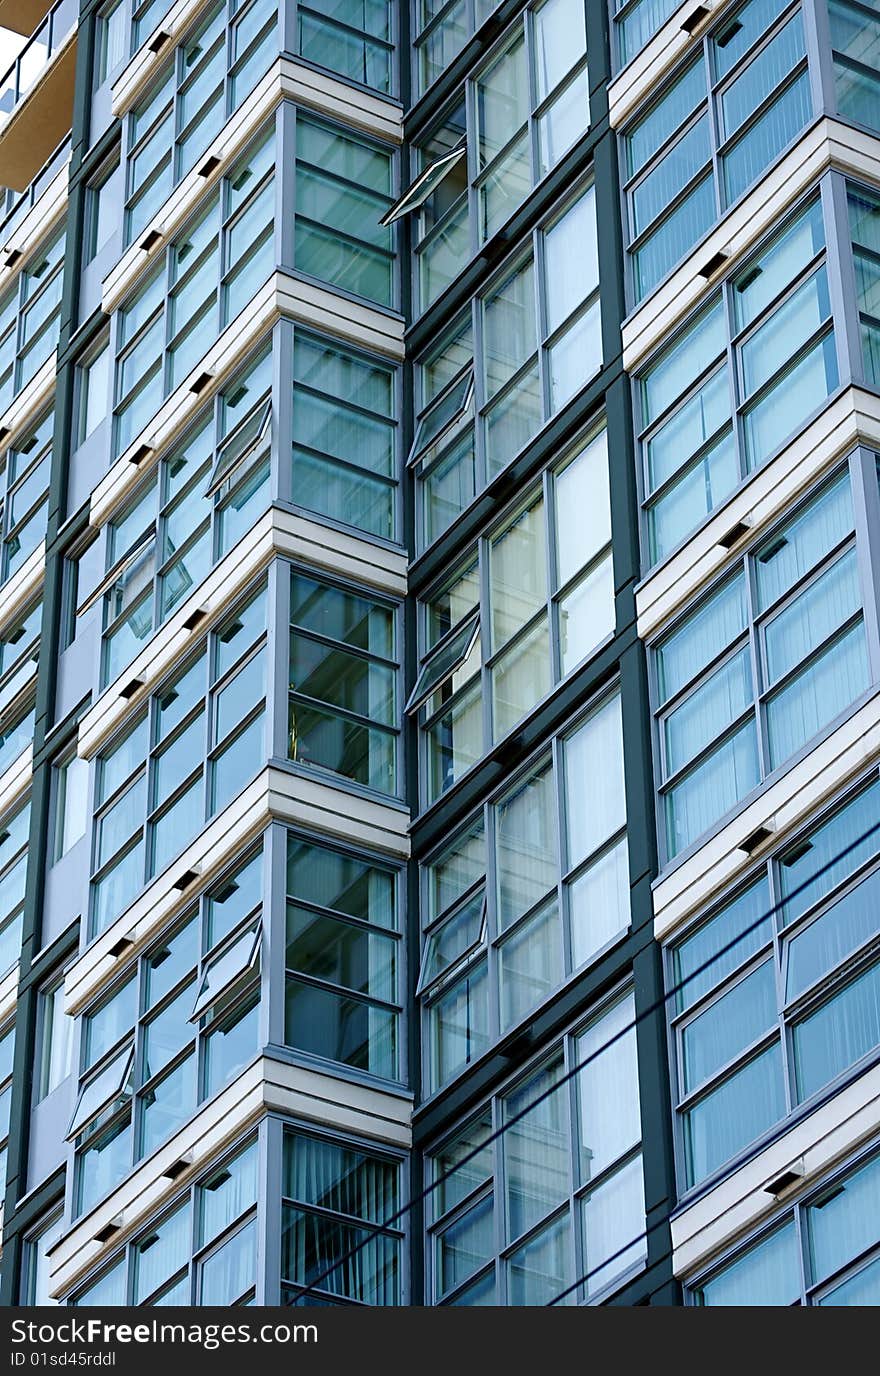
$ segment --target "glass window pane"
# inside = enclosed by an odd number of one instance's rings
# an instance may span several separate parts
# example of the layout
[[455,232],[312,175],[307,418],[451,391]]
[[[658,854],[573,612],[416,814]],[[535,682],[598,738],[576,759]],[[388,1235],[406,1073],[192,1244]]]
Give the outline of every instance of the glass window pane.
[[[624,824],[626,819],[621,708],[619,695],[615,695],[589,716],[587,720],[564,740],[563,753],[565,780],[566,853],[569,868],[587,857]],[[594,789],[591,781],[602,780],[601,790]]]
[[780,1047],[778,1041],[717,1087],[686,1114],[687,1169],[689,1186],[698,1183],[741,1150],[785,1115],[786,1109]]
[[875,1243],[877,1239],[876,1206],[880,1161],[876,1158],[842,1181],[836,1182],[806,1209],[806,1217],[813,1279],[820,1282]]
[[[503,1097],[503,1119],[508,1125],[501,1139],[506,1181],[506,1219],[508,1240],[514,1240],[536,1223],[568,1196],[570,1188],[570,1166],[567,1085],[560,1082],[563,1072],[562,1058],[554,1060],[532,1076],[520,1087]],[[531,1101],[541,1099],[530,1109]]]
[[576,1077],[579,1134],[577,1164],[580,1183],[584,1184],[598,1176],[640,1141],[641,1128],[634,1001],[629,994],[595,1021],[576,1039],[574,1062],[580,1069]]
[[707,1306],[788,1306],[800,1298],[800,1278],[799,1246],[795,1227],[791,1222],[749,1250],[701,1286],[697,1292],[700,1304]]

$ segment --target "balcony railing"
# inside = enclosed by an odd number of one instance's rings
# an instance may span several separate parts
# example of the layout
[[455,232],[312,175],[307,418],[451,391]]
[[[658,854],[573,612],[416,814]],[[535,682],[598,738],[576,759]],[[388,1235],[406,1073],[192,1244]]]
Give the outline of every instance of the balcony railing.
[[0,83],[0,130],[13,113],[16,107],[32,89],[44,71],[54,53],[60,48],[77,22],[79,6],[77,0],[57,0],[43,21],[25,45]]

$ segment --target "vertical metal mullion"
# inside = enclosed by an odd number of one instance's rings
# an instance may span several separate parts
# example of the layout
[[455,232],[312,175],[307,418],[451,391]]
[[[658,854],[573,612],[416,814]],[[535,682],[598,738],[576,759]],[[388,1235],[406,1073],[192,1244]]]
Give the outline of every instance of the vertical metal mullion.
[[753,710],[756,723],[756,736],[761,782],[769,772],[769,753],[762,698],[763,672],[759,628],[757,624],[757,604],[753,564],[750,554],[745,554],[739,561],[745,580],[748,623],[747,630],[750,656],[753,697]]
[[486,885],[485,889],[487,922],[486,939],[486,963],[489,1005],[489,1025],[491,1044],[496,1043],[501,1035],[500,982],[498,971],[499,964],[495,942],[501,934],[497,900],[498,890],[498,872],[494,828],[494,805],[488,802],[483,805],[484,832],[486,855]]
[[[567,1077],[565,1098],[568,1119],[567,1130],[569,1174],[568,1225],[573,1242],[571,1253],[573,1265],[573,1276],[564,1278],[563,1287],[567,1289],[575,1279],[586,1275],[586,1263],[583,1251],[581,1230],[578,1226],[578,1204],[575,1194],[581,1182],[574,1166],[579,1159],[579,1119],[577,1109],[577,1088],[578,1076],[571,1073],[576,1062],[575,1039],[570,1033],[563,1038],[563,1068]],[[562,1303],[578,1304],[580,1285]]]
[[256,1304],[264,1306],[277,1306],[281,1304],[281,1218],[283,1186],[283,1123],[272,1115],[263,1119],[258,1130],[257,1247]]
[[[488,663],[494,652],[491,635],[490,535],[484,534],[477,541],[479,597],[480,649],[480,676],[482,691],[482,712],[483,754],[488,753],[492,746],[494,726],[493,719],[492,678]],[[486,842],[488,848],[488,832]]]
[[286,855],[287,829],[280,824],[274,822],[264,834],[262,864],[263,886],[263,928],[267,936],[267,951],[261,975],[261,1045],[285,1045],[285,940],[287,887],[286,882]]
[[479,126],[477,116],[476,84],[478,71],[468,77],[465,86],[465,119],[468,217],[470,254],[471,259],[478,251],[480,243],[479,220],[479,201],[476,184],[479,173]]
[[867,640],[871,682],[876,684],[880,679],[880,486],[875,455],[860,447],[850,458],[849,465],[855,521],[857,561],[861,588],[865,631]]
[[831,36],[827,5],[823,0],[802,0],[801,10],[804,29],[805,48],[808,60],[808,79],[810,83],[813,113],[833,114],[836,104],[833,73]]
[[552,413],[549,373],[546,344],[547,332],[547,317],[545,279],[545,268],[546,262],[544,233],[540,227],[536,227],[532,235],[532,249],[538,378],[542,409],[541,420],[542,426]]
[[726,199],[723,193],[723,178],[720,158],[718,152],[720,141],[719,121],[716,106],[716,93],[721,84],[714,81],[708,35],[704,35],[701,42],[703,68],[707,89],[707,110],[710,133],[712,171],[715,185],[716,223],[724,212]]
[[556,596],[558,582],[557,563],[556,517],[554,501],[555,475],[548,466],[542,474],[542,490],[544,510],[545,554],[547,589],[545,604],[547,609],[551,656],[551,671],[553,684],[560,682],[563,676],[561,647],[559,638]]
[[826,260],[836,339],[836,352],[840,383],[866,382],[861,336],[852,238],[850,229],[846,180],[835,171],[827,173],[821,182],[823,214],[826,242]]
[[781,897],[775,856],[763,862],[762,868],[767,876],[767,884],[772,916],[772,943],[774,966],[774,979],[777,1001],[777,1025],[781,1043],[781,1049],[786,1118],[791,1114],[795,1106],[792,1088],[794,1073],[794,1067],[785,1012],[786,1004],[785,983],[786,979],[785,946],[780,933],[780,917],[779,904]]
[[500,1306],[507,1306],[507,1273],[501,1259],[501,1254],[505,1244],[507,1215],[506,1198],[506,1182],[502,1146],[504,1138],[502,1130],[502,1095],[494,1095],[490,1102],[491,1124],[495,1136],[493,1144],[494,1163],[493,1196],[493,1213],[496,1280],[496,1298]]
[[808,1245],[807,1232],[801,1204],[796,1204],[793,1209],[793,1218],[797,1241],[798,1256],[800,1269],[800,1294],[801,1304],[805,1303],[806,1293],[812,1282]]
[[291,461],[294,427],[294,347],[296,330],[300,327],[287,320],[282,320],[275,323],[272,338],[272,412],[270,454],[270,498],[272,502],[278,501],[295,502]]
[[556,832],[556,852],[557,874],[555,885],[557,895],[558,933],[557,939],[562,943],[562,983],[566,980],[572,968],[571,946],[563,882],[563,876],[567,871],[567,858],[564,841],[564,822],[567,814],[563,782],[564,773],[563,762],[563,750],[560,737],[557,733],[550,741],[550,760],[553,779],[553,787],[556,804],[554,821]]
[[723,280],[721,287],[721,302],[725,323],[725,354],[728,373],[728,387],[732,432],[739,477],[742,482],[748,475],[748,467],[746,462],[742,420],[739,404],[740,389],[738,371],[738,360],[736,346],[732,343],[737,334],[732,297],[732,280]]
[[488,484],[488,467],[485,438],[485,416],[484,412],[486,404],[485,369],[481,304],[483,293],[474,296],[470,302],[474,365],[474,439],[475,461],[475,486],[478,493]]
[[269,575],[270,594],[267,639],[270,663],[274,665],[274,676],[268,683],[267,698],[269,758],[287,759],[289,755],[288,736],[290,597],[290,582],[291,566],[287,561],[275,558],[270,566]]
[[523,13],[524,54],[526,65],[526,83],[528,98],[528,107],[526,121],[526,132],[529,151],[530,173],[530,188],[536,187],[540,179],[539,170],[540,164],[539,159],[537,127],[538,123],[533,114],[537,104],[537,87],[535,69],[534,9],[528,8]]

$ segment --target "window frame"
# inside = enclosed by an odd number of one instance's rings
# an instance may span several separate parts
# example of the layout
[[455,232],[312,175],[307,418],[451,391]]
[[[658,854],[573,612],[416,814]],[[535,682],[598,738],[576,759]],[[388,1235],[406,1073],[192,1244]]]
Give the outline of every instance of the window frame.
[[[505,782],[491,791],[483,802],[451,836],[454,843],[481,833],[484,869],[436,913],[431,892],[431,868],[452,850],[449,836],[419,862],[420,911],[423,915],[416,998],[422,1030],[422,1073],[425,1101],[430,1102],[462,1079],[499,1041],[532,1017],[570,983],[625,939],[631,928],[633,918],[576,964],[572,947],[573,907],[572,891],[578,880],[623,848],[626,859],[626,891],[629,895],[628,835],[625,802],[623,819],[575,860],[569,856],[568,813],[565,754],[568,742],[615,703],[622,709],[620,682],[602,688]],[[525,784],[546,774],[548,780],[551,830],[546,857],[554,867],[553,881],[505,923],[500,912],[499,817],[503,805],[519,796]],[[555,982],[538,1000],[508,1023],[504,1023],[502,952],[546,912],[555,908],[556,918],[548,949],[555,947],[557,966]],[[431,1019],[434,1006],[465,980],[472,980],[475,974],[486,979],[486,1046],[459,1064],[451,1075],[441,1080]],[[428,978],[425,966],[432,940],[473,904],[482,890],[482,911],[479,936],[441,970]]]
[[[649,690],[652,718],[655,808],[661,875],[669,875],[703,847],[775,781],[811,752],[876,691],[880,661],[880,630],[873,570],[874,546],[880,527],[880,498],[873,451],[857,444],[848,450],[846,457],[820,476],[761,535],[748,541],[739,554],[724,561],[708,584],[647,642]],[[758,631],[822,576],[815,568],[795,576],[783,592],[759,609],[753,567],[760,550],[769,550],[775,537],[794,524],[806,510],[843,479],[848,484],[853,510],[853,528],[821,556],[822,573],[827,572],[854,548],[857,580],[861,596],[860,607],[772,682],[764,665],[763,637]],[[770,756],[766,708],[770,699],[799,677],[860,619],[864,629],[868,684],[850,703],[791,753],[774,765]],[[733,740],[738,730],[751,720],[755,725],[757,782],[685,844],[674,852],[668,835],[665,800],[677,784],[696,772],[722,740]],[[666,777],[664,771],[663,722],[741,650],[747,650],[751,682],[751,700],[734,719]],[[659,684],[658,649],[710,603],[715,594],[743,579],[746,625],[673,692],[663,698]]]
[[[447,787],[432,795],[429,735],[478,688],[482,704],[481,723],[483,754],[522,728],[522,724],[566,681],[613,640],[617,623],[607,419],[601,412],[509,503],[499,517],[485,528],[456,563],[456,575],[451,581],[447,573],[424,591],[417,603],[418,672],[405,709],[417,723],[421,786],[419,804],[423,812],[436,804],[451,789],[477,765],[467,766]],[[541,504],[545,594],[537,608],[526,615],[519,626],[496,644],[492,626],[493,605],[491,567],[493,543],[506,532],[515,530],[517,517]],[[556,497],[558,485],[566,472],[587,456],[594,445],[605,446],[605,468],[609,475],[608,502],[608,538],[586,560],[559,582],[559,516]],[[545,623],[549,647],[549,686],[514,724],[494,735],[493,673],[523,644]],[[564,601],[605,568],[611,568],[611,626],[602,637],[566,670],[563,657],[561,619]],[[429,621],[431,601],[472,568],[476,568],[477,602],[437,640],[429,644]],[[474,624],[468,651],[442,675],[426,695],[424,688],[429,670],[463,633],[469,620]],[[466,682],[452,686],[452,679],[476,651],[479,664]],[[433,708],[430,699],[438,695],[443,700]]]
[[[835,874],[823,892],[813,895],[787,920],[784,912],[793,895],[787,895],[779,875],[788,857],[798,858],[803,846],[872,789],[880,797],[880,778],[876,764],[843,790],[777,847],[728,886],[721,897],[664,942],[662,951],[666,986],[666,1016],[676,1167],[680,1195],[686,1203],[701,1197],[748,1160],[752,1158],[880,1060],[880,1042],[809,1093],[798,1096],[794,1030],[817,1011],[831,1006],[837,996],[860,976],[880,966],[880,924],[851,949],[834,955],[822,973],[789,996],[786,987],[789,953],[795,941],[867,883],[880,884],[880,833],[875,828],[870,853],[859,855],[844,875]],[[776,1048],[784,1102],[782,1115],[706,1174],[689,1182],[685,1119],[690,1110],[730,1083],[757,1057]],[[767,1026],[689,1089],[685,1084],[683,1039],[686,1031],[754,973],[765,966],[772,970],[775,1009]],[[751,922],[735,946],[752,932],[755,938],[722,973],[680,1005],[672,995],[698,976],[678,978],[674,964],[677,949],[724,914],[736,902],[757,886],[766,893],[758,926]],[[759,928],[766,922],[770,930],[758,942]],[[808,892],[816,880],[807,879],[799,891]]]
[[[692,44],[646,109],[641,107],[637,116],[626,123],[620,131],[621,200],[625,243],[626,298],[632,312],[642,307],[679,268],[684,260],[699,256],[699,247],[725,216],[750,193],[756,182],[755,178],[733,197],[725,189],[724,159],[805,74],[809,112],[795,136],[775,154],[758,176],[763,176],[781,160],[823,109],[816,57],[809,25],[804,24],[804,15],[809,17],[811,0],[781,0],[779,12],[721,76],[715,77],[713,47],[750,1],[746,0],[735,12],[726,12]],[[799,13],[804,30],[804,52],[729,136],[722,136],[722,102],[725,94]],[[689,248],[640,294],[638,289],[636,259],[638,252],[708,176],[712,179],[714,218]],[[709,158],[637,234],[632,206],[634,193],[662,163],[668,152],[705,118]],[[649,116],[693,66],[702,69],[706,88],[695,106],[680,120],[634,174],[629,174],[628,140],[633,130]],[[617,14],[611,20],[618,33]]]
[[[584,1200],[633,1163],[642,1160],[644,1134],[603,1165],[593,1180],[586,1171],[582,1180],[576,1165],[580,1143],[581,1118],[578,1092],[580,1076],[577,1040],[626,1005],[634,1007],[634,993],[631,981],[617,982],[547,1047],[501,1083],[466,1119],[425,1149],[423,1171],[428,1197],[425,1226],[425,1277],[426,1303],[443,1306],[457,1303],[470,1288],[494,1273],[497,1304],[507,1304],[507,1270],[515,1255],[557,1221],[568,1217],[571,1271],[578,1278],[576,1288],[565,1286],[563,1305],[600,1304],[642,1272],[647,1264],[647,1232],[632,1243],[645,1241],[645,1256],[624,1266],[621,1272],[587,1295],[583,1291],[590,1274],[583,1262],[583,1227],[581,1211]],[[509,1188],[504,1158],[504,1105],[557,1060],[561,1067],[560,1085],[543,1100],[546,1104],[561,1088],[568,1134],[564,1150],[568,1181],[561,1198],[509,1242],[505,1236],[507,1192]],[[468,1276],[441,1291],[437,1283],[437,1243],[447,1230],[462,1220],[480,1200],[493,1200],[493,1256],[486,1262],[478,1263]],[[492,1168],[478,1183],[472,1183],[453,1205],[437,1213],[437,1190],[432,1177],[432,1162],[442,1160],[441,1151],[477,1125],[485,1126],[495,1139],[479,1150],[491,1152]],[[635,1023],[628,1031],[635,1038]],[[602,1271],[607,1260],[594,1269]],[[641,1103],[637,1111],[641,1126]],[[480,1158],[474,1154],[470,1166]]]
[[[554,207],[503,261],[479,292],[475,293],[439,337],[440,346],[456,342],[465,352],[474,374],[473,397],[455,423],[440,430],[436,439],[411,458],[416,486],[416,548],[419,555],[449,536],[465,511],[499,474],[510,471],[520,453],[532,446],[553,417],[562,413],[573,398],[567,396],[554,403],[551,390],[550,351],[594,312],[598,312],[596,340],[598,360],[592,372],[581,381],[579,392],[595,387],[607,363],[603,356],[603,333],[598,276],[595,285],[552,329],[549,322],[545,245],[546,237],[585,198],[593,198],[592,212],[595,220],[595,182],[591,174],[579,180],[561,204]],[[484,305],[530,263],[534,311],[529,321],[534,331],[528,354],[488,396],[485,372],[490,357],[484,349]],[[469,428],[473,409],[473,438],[468,452],[474,476],[474,490],[460,512],[428,539],[427,524],[428,480],[441,470]],[[536,374],[540,416],[527,438],[499,463],[491,461],[488,429],[492,415],[498,415],[532,373]],[[425,372],[443,355],[433,344],[414,359],[414,435],[427,417],[464,377],[467,364],[457,366],[454,376],[426,400]]]
[[811,1282],[809,1235],[807,1219],[808,1210],[864,1168],[869,1168],[878,1161],[876,1140],[854,1152],[850,1152],[842,1163],[824,1170],[797,1193],[795,1200],[783,1208],[774,1210],[770,1221],[752,1230],[745,1239],[725,1247],[721,1255],[710,1264],[699,1267],[684,1282],[684,1302],[687,1307],[700,1307],[699,1288],[722,1274],[726,1269],[788,1226],[794,1225],[799,1294],[792,1302],[794,1306],[811,1306],[866,1266],[880,1258],[880,1248],[876,1243],[852,1257],[818,1282]]
[[[144,1145],[143,1118],[155,1090],[190,1062],[193,1094],[189,1110],[171,1132],[176,1133],[225,1087],[226,1081],[212,1092],[207,1079],[208,1042],[214,1031],[222,1029],[227,1018],[244,1019],[256,1007],[259,1020],[266,1001],[270,962],[260,954],[265,945],[266,901],[270,845],[268,832],[263,833],[261,841],[234,856],[214,883],[176,913],[171,924],[132,961],[108,989],[103,989],[80,1017],[81,1031],[77,1069],[79,1090],[69,1130],[73,1216],[82,1219],[95,1205],[82,1210],[81,1171],[91,1145],[120,1124],[129,1135],[128,1160],[122,1179],[160,1148],[168,1134],[150,1147]],[[181,999],[189,1008],[209,967],[250,930],[255,933],[253,957],[247,968],[214,992],[195,1018],[185,1018],[189,1032],[154,1072],[147,1063],[148,1030]],[[260,876],[259,895],[236,919],[229,931],[214,937],[211,927],[212,903],[223,894],[229,883],[254,864]],[[123,1030],[92,1059],[88,1044],[86,1020],[102,1011],[127,990],[131,1003],[131,1017],[123,1019]],[[77,1124],[81,1097],[123,1055],[127,1062],[122,1095],[107,1100]],[[159,967],[172,943],[189,930],[195,945],[170,985],[153,998],[148,989],[149,972]],[[259,1032],[253,1058],[260,1054],[261,1038]]]

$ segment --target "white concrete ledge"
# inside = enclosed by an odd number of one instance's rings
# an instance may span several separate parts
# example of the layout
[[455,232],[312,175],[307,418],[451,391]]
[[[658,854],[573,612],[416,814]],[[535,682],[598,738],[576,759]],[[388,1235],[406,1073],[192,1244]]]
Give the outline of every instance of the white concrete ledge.
[[726,502],[722,503],[688,540],[685,545],[652,571],[636,588],[637,633],[644,639],[655,637],[675,613],[691,602],[733,556],[719,541],[742,520],[750,525],[749,541],[753,541],[780,516],[802,492],[862,440],[871,446],[880,445],[880,396],[857,387],[850,387],[837,396],[770,461],[754,471]]
[[[207,150],[138,235],[105,279],[102,288],[102,309],[109,314],[120,304],[159,257],[189,216],[197,208],[204,205],[206,196],[225,174],[285,98],[377,138],[398,144],[402,141],[402,107],[369,93],[356,91],[330,75],[316,71],[293,58],[277,57],[250,95],[231,116]],[[153,232],[162,236],[147,253],[139,244]],[[206,178],[198,170],[209,157],[217,159],[217,164]]]
[[[67,203],[69,158],[0,248],[0,291],[4,291],[27,264],[27,260],[42,240],[60,221],[66,213]],[[13,251],[23,255],[10,267],[5,265],[5,259]]]
[[[409,813],[402,807],[350,791],[328,779],[269,765],[262,770],[227,807],[208,822],[200,833],[80,955],[65,973],[64,1012],[75,1015],[113,978],[133,963],[146,945],[194,901],[194,896],[210,885],[230,862],[264,831],[273,819],[308,828],[318,834],[373,849],[402,861],[409,855],[408,825]],[[199,877],[182,892],[174,886],[179,876],[192,869]],[[115,958],[110,951],[123,936],[131,942],[123,957]]]
[[14,966],[5,974],[0,982],[0,1027],[5,1027],[8,1019],[14,1018],[16,1007],[20,960],[16,960]]
[[[700,301],[708,297],[723,277],[728,275],[799,197],[830,168],[870,180],[876,185],[880,179],[880,140],[865,132],[828,117],[815,119],[788,152],[717,224],[700,244],[623,323],[621,331],[624,369],[631,372],[640,368],[650,353],[661,344]],[[723,272],[719,271],[709,284],[699,270],[718,253],[726,255]]]
[[[401,1149],[411,1145],[411,1105],[407,1098],[261,1055],[166,1143],[142,1163],[111,1194],[72,1227],[50,1253],[49,1290],[54,1297],[67,1294],[103,1257],[114,1251],[236,1139],[268,1113],[281,1112],[326,1129],[354,1133]],[[171,1182],[160,1173],[184,1154],[192,1154],[192,1163],[186,1174]],[[120,1227],[109,1244],[96,1243],[95,1235],[113,1219],[120,1219]]]
[[20,436],[22,431],[33,422],[54,394],[57,368],[57,350],[53,352],[25,387],[21,389],[4,413],[0,415],[0,429],[9,431],[0,444],[0,454],[4,454]]
[[773,835],[766,848],[778,845],[873,760],[880,760],[880,688],[866,702],[757,797],[677,868],[655,880],[653,888],[654,933],[657,940],[667,940],[691,917],[753,864],[755,859],[739,848],[743,840],[760,827],[769,827]]
[[0,776],[0,814],[4,812],[15,804],[28,788],[32,777],[33,743],[31,742]]
[[[689,1206],[672,1218],[673,1268],[678,1278],[691,1273],[737,1239],[769,1219],[771,1215],[814,1184],[819,1177],[876,1133],[880,1124],[880,1066],[873,1067]],[[797,1184],[777,1199],[764,1188],[794,1165],[804,1173]]]
[[[198,643],[262,569],[266,569],[274,557],[280,556],[361,582],[395,598],[406,595],[406,556],[402,553],[276,507],[270,507],[253,527],[222,559],[149,640],[146,646],[105,690],[79,722],[78,754],[90,760],[116,729],[139,709],[165,673],[174,667],[185,650]],[[197,609],[206,613],[193,632],[186,629],[185,622]],[[144,685],[129,697],[121,697],[121,690],[134,679],[140,679]]]
[[643,105],[647,105],[653,98],[660,84],[682,57],[691,45],[696,49],[699,39],[708,27],[717,20],[728,0],[700,0],[701,6],[710,12],[690,34],[681,28],[682,24],[697,7],[697,0],[685,0],[648,42],[608,85],[609,116],[612,127],[618,128]]
[[42,585],[45,573],[45,540],[41,540],[39,544],[31,553],[15,573],[0,586],[0,635],[6,632],[24,611]]
[[[119,457],[91,493],[89,524],[100,527],[123,505],[150,467],[175,441],[205,403],[224,387],[230,375],[282,316],[330,331],[349,342],[401,362],[403,354],[404,319],[372,309],[368,304],[344,300],[329,289],[275,271],[180,384],[165,400],[156,414]],[[133,464],[130,458],[146,445],[154,451],[149,461]],[[190,387],[203,373],[211,374],[211,381],[195,395]]]

